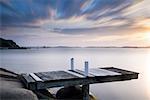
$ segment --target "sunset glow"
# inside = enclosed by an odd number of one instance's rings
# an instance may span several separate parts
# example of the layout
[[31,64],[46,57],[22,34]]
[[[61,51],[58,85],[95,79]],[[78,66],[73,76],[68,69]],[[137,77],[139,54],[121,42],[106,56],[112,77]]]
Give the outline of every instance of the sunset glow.
[[145,36],[146,40],[150,42],[150,32],[147,32]]
[[0,30],[1,37],[7,39],[11,39],[18,43],[21,46],[61,46],[59,45],[68,46],[149,46],[150,36],[150,0],[91,0],[1,0],[1,5],[0,6],[2,9],[0,12],[2,22],[0,25],[1,32]]

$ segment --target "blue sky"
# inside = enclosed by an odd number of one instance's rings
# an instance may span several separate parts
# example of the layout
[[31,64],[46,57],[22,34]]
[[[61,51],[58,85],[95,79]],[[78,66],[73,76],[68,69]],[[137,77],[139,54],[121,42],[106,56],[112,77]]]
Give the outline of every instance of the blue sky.
[[0,9],[1,23],[0,27],[1,33],[1,37],[8,39],[12,39],[22,46],[56,46],[60,45],[67,46],[122,46],[127,45],[131,46],[135,45],[142,46],[146,46],[150,45],[150,0],[0,0]]

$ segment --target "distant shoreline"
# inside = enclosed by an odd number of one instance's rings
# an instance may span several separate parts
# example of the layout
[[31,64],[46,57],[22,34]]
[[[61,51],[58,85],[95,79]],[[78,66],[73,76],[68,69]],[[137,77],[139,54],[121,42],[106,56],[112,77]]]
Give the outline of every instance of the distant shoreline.
[[22,47],[16,48],[14,47],[0,47],[0,49],[28,49],[30,48]]
[[150,48],[150,46],[144,47],[128,46],[117,47],[115,46],[108,46],[96,47],[92,46],[86,47],[74,47],[64,46],[60,46],[48,47],[45,46],[41,47],[25,47],[15,48],[1,47],[0,48],[1,49],[34,49],[47,48]]
[[81,46],[60,46],[62,45],[58,46],[30,46],[26,47],[24,46],[20,46],[17,44],[12,40],[8,40],[1,38],[0,39],[0,49],[29,49],[36,48],[34,49],[45,48],[150,48],[150,46],[87,46],[83,47]]

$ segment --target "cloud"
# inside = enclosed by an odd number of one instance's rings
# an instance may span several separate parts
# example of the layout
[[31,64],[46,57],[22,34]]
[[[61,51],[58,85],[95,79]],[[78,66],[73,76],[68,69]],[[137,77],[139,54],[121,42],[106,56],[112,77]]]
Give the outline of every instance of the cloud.
[[[3,10],[0,10],[1,21],[0,28],[2,36],[6,37],[20,40],[24,38],[38,38],[43,38],[50,37],[51,40],[56,42],[56,38],[60,39],[67,44],[67,40],[62,40],[65,39],[77,41],[77,38],[80,38],[81,42],[85,37],[85,41],[96,40],[95,37],[99,36],[103,36],[103,41],[106,40],[106,41],[113,38],[119,41],[119,38],[123,39],[120,37],[131,34],[136,34],[139,32],[146,32],[150,31],[149,23],[150,17],[150,0],[0,0],[0,8]],[[82,43],[85,44],[87,43]],[[44,33],[44,37],[43,36]]]
[[24,25],[33,24],[39,20],[59,20],[66,19],[70,18],[75,17],[77,18],[82,16],[86,16],[85,19],[92,20],[96,20],[102,17],[105,17],[114,15],[113,17],[119,13],[125,8],[126,8],[131,5],[133,0],[5,0],[7,1],[2,0],[0,5],[2,9],[1,13],[2,25],[17,25],[15,24]]

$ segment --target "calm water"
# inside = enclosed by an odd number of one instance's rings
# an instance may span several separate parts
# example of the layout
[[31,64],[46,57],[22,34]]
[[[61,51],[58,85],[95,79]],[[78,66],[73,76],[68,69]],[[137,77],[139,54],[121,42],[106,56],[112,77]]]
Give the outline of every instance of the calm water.
[[48,49],[38,49],[16,50],[0,50],[0,66],[19,73],[28,72],[26,73],[33,72],[45,71],[56,70],[60,70],[69,69],[70,67],[70,58],[73,57],[75,58],[75,67],[80,69],[84,67],[83,66],[85,60],[89,61],[90,66],[91,68],[98,67],[108,67],[112,66],[116,67],[130,70],[135,71],[140,73],[139,77],[140,78],[136,80],[117,82],[106,83],[91,85],[90,91],[96,96],[98,100],[150,100],[150,49],[141,49],[113,48],[50,48]]

